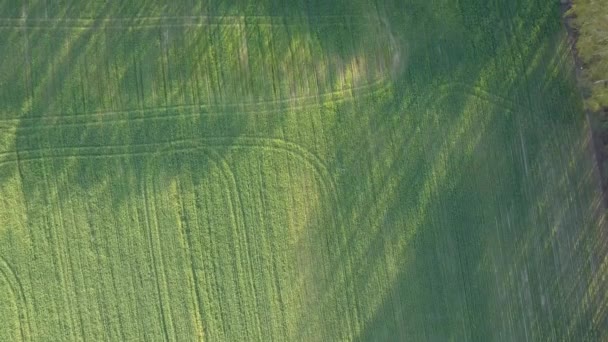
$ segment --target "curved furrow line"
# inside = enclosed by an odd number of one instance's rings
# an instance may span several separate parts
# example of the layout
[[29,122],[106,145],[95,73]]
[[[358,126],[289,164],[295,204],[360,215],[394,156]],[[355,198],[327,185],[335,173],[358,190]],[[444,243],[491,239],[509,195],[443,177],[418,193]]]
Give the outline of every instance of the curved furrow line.
[[[209,159],[221,172],[224,179],[224,183],[230,187],[228,196],[231,200],[230,209],[233,225],[237,229],[245,230],[244,209],[240,196],[238,196],[238,188],[236,185],[234,174],[225,160],[214,151],[202,146],[194,141],[182,141],[182,143],[190,143],[189,146],[185,146],[178,150],[179,153],[198,151],[202,151]],[[175,149],[169,146],[159,151],[166,153],[174,153]],[[157,247],[161,262],[161,267],[164,267],[163,263],[162,252],[160,249],[160,239]],[[252,261],[251,253],[247,244],[244,245],[247,250],[247,257]],[[154,159],[162,156],[156,150],[152,155]],[[199,298],[198,290],[194,289],[195,293]],[[191,250],[191,243],[188,241],[189,250]],[[253,280],[250,278],[250,285],[253,286]],[[165,278],[165,288],[167,292],[168,290]],[[199,316],[203,324],[202,317],[199,311]],[[250,265],[251,274],[253,274],[253,270]],[[257,292],[253,290],[254,297]],[[259,318],[257,326],[260,326]],[[191,269],[194,275],[195,270]],[[241,260],[240,264],[245,264]],[[156,236],[158,240],[160,235]],[[240,273],[237,268],[237,274]],[[237,292],[239,287],[237,283]],[[245,314],[243,310],[241,314]],[[156,212],[154,217],[157,217]],[[238,282],[239,277],[236,277]],[[240,307],[243,307],[242,302]],[[156,227],[158,231],[158,225]]]
[[[335,204],[339,203],[336,184],[329,170],[320,157],[299,145],[295,143],[276,138],[244,137],[238,137],[234,138],[226,137],[210,137],[202,139],[203,143],[211,143],[208,145],[232,149],[238,149],[256,147],[264,147],[282,151],[290,152],[294,154],[311,166],[316,172],[320,174],[323,180],[324,186],[330,189],[332,199]],[[343,219],[341,211],[339,214],[339,220]]]
[[[101,158],[110,157],[126,157],[136,155],[142,155],[179,152],[210,146],[229,148],[266,147],[279,150],[292,151],[310,164],[322,177],[327,186],[333,194],[334,203],[338,203],[336,184],[328,169],[319,157],[297,144],[275,138],[239,137],[235,139],[228,137],[210,137],[198,139],[185,139],[160,143],[139,144],[129,145],[87,146],[44,148],[18,151],[20,161],[29,161],[47,158],[62,158],[97,157]],[[0,153],[0,157],[5,156],[15,156],[11,159],[0,160],[0,165],[17,161],[16,155],[17,151]],[[31,157],[27,154],[40,154],[49,153],[42,156]],[[58,154],[57,151],[72,152]],[[236,142],[235,144],[225,145],[231,142]],[[108,149],[115,150],[108,153]],[[340,212],[340,221],[343,216]],[[84,150],[89,153],[80,152]],[[100,153],[93,153],[100,150]],[[149,149],[154,147],[158,149]]]
[[31,340],[32,332],[29,318],[26,298],[24,288],[16,273],[9,264],[4,257],[0,256],[0,274],[3,275],[7,282],[18,307],[19,315],[18,319],[21,337],[23,341],[27,341]]
[[[231,142],[229,146],[225,146],[226,138],[207,138],[204,140],[218,145],[218,147],[224,147],[232,149],[259,147],[274,149],[278,151],[287,152],[299,158],[309,165],[319,175],[320,183],[320,187],[331,200],[333,205],[333,211],[337,212],[337,217],[334,223],[341,234],[340,238],[345,246],[343,251],[338,246],[338,255],[344,254],[348,263],[347,267],[351,272],[343,271],[342,275],[345,282],[354,283],[352,276],[353,262],[353,257],[347,245],[346,236],[347,238],[344,216],[339,201],[337,187],[334,179],[328,169],[320,158],[300,145],[280,139],[268,138],[245,138],[239,137],[235,142]],[[358,305],[346,305],[350,308],[354,308],[353,316],[359,318]],[[346,294],[348,302],[356,302],[355,295],[351,290],[351,293]],[[350,318],[348,323],[350,324]]]
[[[186,141],[185,139],[158,143],[136,144],[130,145],[126,144],[99,146],[85,146],[63,147],[33,149],[13,151],[0,153],[0,157],[9,156],[3,160],[0,160],[0,165],[14,162],[33,161],[49,158],[92,158],[123,157],[167,153],[178,151],[185,151],[197,147],[196,141],[191,139]],[[100,150],[102,152],[95,153]]]
[[[194,282],[194,287],[193,291],[197,301],[196,306],[200,324],[204,324],[203,315],[204,309],[202,308],[203,304],[198,288],[197,272],[194,266],[194,260],[193,249],[190,234],[184,232],[183,222],[179,224],[185,238],[188,251],[189,259],[191,263],[190,271]],[[182,153],[187,152],[199,152],[202,150],[213,164],[220,170],[225,183],[228,187],[231,184],[229,174],[231,171],[222,166],[222,159],[218,156],[213,159],[202,145],[196,143],[199,141],[192,141],[191,145],[180,150],[178,152]],[[237,229],[238,223],[244,221],[241,219],[237,219],[237,211],[235,207],[243,207],[233,201],[233,197],[230,193],[226,196],[231,199],[229,204],[233,226]],[[227,313],[222,307],[222,299],[216,284],[217,299],[220,312],[220,316],[222,316],[221,323],[225,338],[227,333],[225,324],[229,321],[224,317]],[[214,276],[218,274],[219,266],[213,265]],[[165,148],[162,152],[175,152],[174,149]],[[180,201],[181,210],[185,211],[183,201]],[[239,261],[234,261],[237,262],[236,270],[238,276]],[[237,292],[240,287],[239,284],[235,284]],[[160,157],[160,154],[154,154],[153,157]],[[203,326],[201,325],[201,332],[204,333]],[[179,189],[182,189],[180,181]],[[236,279],[237,283],[239,278],[237,275]],[[210,227],[210,222],[206,225]],[[212,259],[217,261],[217,258]],[[244,307],[241,302],[241,307]]]
[[[41,149],[24,151],[20,152],[20,161],[30,161],[48,158],[96,158],[129,157],[135,155],[145,155],[158,156],[162,154],[181,153],[185,152],[202,150],[211,151],[210,155],[215,155],[214,159],[220,158],[215,149],[219,148],[238,149],[265,148],[289,153],[304,161],[319,175],[320,188],[331,201],[336,213],[335,223],[342,234],[341,238],[346,238],[343,214],[339,204],[337,186],[327,167],[318,156],[297,144],[274,138],[239,137],[235,139],[220,137],[196,139],[171,142],[134,145],[95,146],[85,147],[81,146],[75,147],[60,148],[61,154],[54,153],[58,149]],[[242,201],[239,197],[234,175],[226,163],[215,160],[222,171],[227,183],[233,190],[232,209],[236,227],[240,227],[245,230]],[[338,251],[338,254],[345,253],[352,264],[352,254],[346,248],[346,251]],[[39,154],[47,151],[49,155],[39,156],[28,156],[28,154]],[[0,164],[18,161],[15,157],[11,160],[2,160]],[[247,255],[251,261],[251,252],[247,249]],[[344,274],[345,280],[352,276]],[[250,273],[253,271],[250,263]],[[132,151],[124,151],[129,148]]]
[[[210,138],[204,139],[208,146],[213,146],[217,149],[223,148],[248,150],[257,148],[286,153],[295,157],[310,167],[316,176],[315,178],[319,188],[322,193],[322,197],[330,199],[334,207],[339,210],[336,193],[335,186],[329,172],[322,162],[317,156],[298,145],[278,139],[264,138],[245,138],[239,137],[236,142],[228,142],[226,138]],[[341,227],[340,222],[333,221],[335,227]],[[332,214],[332,219],[337,220]],[[330,213],[332,210],[328,210]]]

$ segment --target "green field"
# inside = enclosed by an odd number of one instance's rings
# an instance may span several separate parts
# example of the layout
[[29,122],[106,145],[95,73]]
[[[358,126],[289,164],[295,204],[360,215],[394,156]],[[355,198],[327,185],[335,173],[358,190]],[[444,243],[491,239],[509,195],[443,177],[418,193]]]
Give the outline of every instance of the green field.
[[0,341],[144,341],[282,341],[401,340],[414,341],[591,341],[608,339],[608,232],[581,99],[573,77],[573,64],[557,1],[525,0],[387,0],[193,1],[0,1]]

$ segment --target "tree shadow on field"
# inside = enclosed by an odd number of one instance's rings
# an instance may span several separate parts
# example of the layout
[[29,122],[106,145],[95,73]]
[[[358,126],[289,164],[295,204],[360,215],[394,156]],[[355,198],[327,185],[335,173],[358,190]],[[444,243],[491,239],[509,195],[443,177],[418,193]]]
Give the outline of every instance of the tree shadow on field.
[[[352,131],[358,144],[338,146],[337,167],[345,170],[339,181],[346,225],[351,231],[331,266],[337,276],[352,269],[350,280],[352,309],[346,316],[350,326],[364,325],[356,340],[493,340],[554,339],[566,336],[570,339],[602,339],[601,329],[607,317],[601,307],[606,304],[596,289],[607,254],[597,240],[605,241],[600,215],[595,211],[593,199],[585,196],[594,193],[588,151],[581,142],[580,101],[567,95],[557,103],[555,96],[545,97],[539,94],[554,94],[573,86],[569,67],[559,63],[543,45],[550,41],[549,51],[558,50],[553,38],[560,31],[556,6],[529,1],[505,11],[505,26],[513,26],[512,38],[479,44],[486,34],[480,30],[462,44],[480,46],[462,64],[464,69],[444,78],[457,82],[455,97],[432,99],[441,88],[431,82],[417,90],[415,100],[406,106],[396,106],[403,116],[395,119],[374,117],[368,127]],[[434,111],[455,116],[437,118],[449,122],[439,124],[427,117]],[[395,99],[408,99],[414,95],[396,91]],[[446,67],[427,60],[430,69],[441,70]],[[424,83],[411,81],[423,76],[413,76],[403,87]],[[384,108],[373,113],[393,113],[396,108]],[[478,72],[464,75],[472,65],[478,65]],[[412,68],[425,64],[424,57],[412,63]],[[470,21],[475,14],[464,12],[463,17]],[[564,197],[569,198],[578,205],[564,204]],[[580,304],[583,298],[590,298],[590,304]],[[422,135],[416,136],[416,127],[422,128]],[[371,318],[360,313],[374,311]],[[560,175],[547,181],[548,174]],[[469,119],[477,124],[463,125]]]
[[[577,146],[577,137],[568,133],[580,118],[568,115],[580,110],[564,71],[567,58],[553,60],[558,6],[530,0],[495,4],[479,1],[303,1],[175,2],[167,0],[107,3],[31,1],[26,8],[9,1],[0,2],[0,11],[9,28],[2,44],[21,46],[0,70],[8,104],[2,128],[15,134],[4,152],[0,186],[12,186],[11,179],[20,178],[30,241],[5,247],[25,284],[37,284],[40,277],[62,284],[54,269],[77,269],[59,254],[57,245],[75,246],[72,253],[87,253],[78,247],[90,245],[100,265],[110,265],[111,272],[140,270],[139,265],[112,265],[113,247],[122,232],[93,233],[99,222],[70,221],[69,207],[85,208],[88,216],[97,217],[116,212],[150,188],[169,192],[169,182],[186,173],[211,175],[217,163],[196,153],[204,139],[222,138],[222,146],[213,149],[220,161],[231,159],[230,146],[247,137],[292,140],[322,159],[336,185],[337,206],[310,218],[310,231],[325,225],[328,277],[316,286],[323,291],[297,312],[298,338],[377,340],[508,340],[600,337],[599,325],[606,322],[599,279],[606,264],[605,234],[584,211],[589,200],[572,189],[588,189],[589,179],[572,181],[581,171],[583,148],[556,152],[550,147],[562,145],[560,132]],[[312,125],[321,125],[329,146],[324,152],[298,132],[308,110],[322,113]],[[84,324],[73,321],[54,303],[47,309],[58,325],[49,335],[59,335]],[[63,295],[47,287],[31,290],[38,303]],[[366,86],[383,73],[382,87],[354,91],[358,71],[359,85]],[[95,290],[110,298],[113,284],[103,283]],[[551,169],[557,191],[548,183],[536,190]],[[91,243],[81,245],[77,238],[89,227]],[[560,214],[555,197],[567,202],[566,214]],[[117,326],[114,338],[126,340],[125,328]],[[568,161],[563,170],[549,162]],[[309,331],[322,316],[320,331]],[[139,275],[132,277],[143,283],[148,270]],[[148,215],[138,206],[133,217]],[[134,220],[109,216],[108,221]],[[350,93],[348,101],[333,101]],[[161,316],[150,324],[165,324]],[[60,232],[71,223],[74,231]]]
[[[25,284],[38,284],[37,279],[55,280],[58,288],[32,288],[30,295],[37,304],[52,299],[54,304],[48,306],[49,321],[57,322],[48,334],[61,336],[69,330],[86,330],[81,314],[63,312],[60,298],[79,282],[56,275],[78,269],[80,254],[91,253],[98,262],[99,270],[85,270],[94,279],[102,278],[99,273],[138,270],[138,265],[112,265],[113,245],[124,236],[119,230],[102,233],[94,230],[126,219],[102,215],[120,212],[126,202],[143,196],[155,174],[177,179],[185,171],[204,175],[213,173],[210,159],[193,160],[192,154],[171,152],[184,146],[198,148],[202,139],[220,137],[226,147],[215,149],[221,160],[227,158],[230,145],[241,137],[262,136],[280,139],[282,130],[297,128],[293,119],[305,106],[318,107],[333,100],[308,91],[298,77],[318,74],[326,77],[315,82],[318,92],[342,95],[349,92],[344,65],[360,63],[366,58],[371,62],[361,72],[362,83],[376,81],[367,72],[379,73],[390,68],[389,52],[374,50],[390,46],[386,41],[367,47],[371,36],[386,29],[379,21],[376,6],[367,2],[301,2],[293,6],[249,1],[231,5],[221,1],[202,4],[147,1],[111,3],[32,1],[17,11],[3,12],[8,28],[7,45],[23,46],[13,56],[8,49],[1,53],[20,61],[15,68],[3,68],[2,83],[15,84],[12,105],[6,118],[15,138],[6,151],[0,185],[12,186],[11,180],[19,179],[25,213],[15,216],[27,230],[29,241],[5,249]],[[272,58],[258,74],[247,70],[237,52],[244,52],[237,42],[240,26],[254,25],[261,21],[257,42],[260,51],[269,46]],[[111,298],[114,284],[101,283],[91,287],[97,296]],[[307,69],[298,64],[302,51],[313,56]],[[100,321],[109,321],[113,311],[100,306]],[[123,327],[117,326],[114,338],[126,340]],[[284,71],[269,70],[277,60],[284,63]],[[269,23],[277,27],[264,33],[261,27]],[[138,207],[132,210],[142,217],[147,214]],[[303,98],[300,103],[289,99],[296,94]],[[108,218],[108,222],[96,222],[91,218]],[[243,79],[248,80],[249,88],[243,89]],[[267,124],[259,132],[260,120]],[[12,8],[3,1],[0,8]],[[166,185],[158,182],[156,190]],[[265,77],[269,71],[277,75]]]
[[[250,109],[238,105],[247,92],[257,91],[268,100],[274,96],[267,85],[251,84],[251,89],[243,91],[231,84],[243,78],[244,70],[237,68],[228,68],[233,57],[217,46],[230,39],[229,25],[220,24],[203,27],[200,31],[172,28],[173,21],[153,17],[165,13],[184,16],[189,15],[251,14],[272,17],[273,23],[280,25],[300,14],[302,23],[312,20],[309,24],[288,25],[289,37],[301,37],[318,42],[319,50],[327,56],[337,55],[344,61],[350,60],[362,43],[338,47],[339,43],[358,40],[356,26],[338,26],[338,30],[325,30],[323,25],[315,25],[313,15],[329,13],[337,15],[342,10],[316,9],[318,5],[304,2],[296,7],[265,3],[228,5],[224,2],[211,2],[205,6],[171,6],[146,2],[130,8],[127,3],[101,5],[70,2],[64,6],[33,1],[21,14],[25,13],[24,28],[26,34],[13,43],[25,45],[26,66],[8,76],[12,84],[26,84],[20,107],[19,120],[15,135],[15,150],[20,152],[15,157],[24,160],[52,156],[62,150],[73,152],[88,151],[95,154],[106,146],[125,146],[119,151],[130,152],[130,146],[165,143],[188,138],[221,135],[236,138],[248,131],[250,118],[243,114],[234,119],[233,112],[245,112]],[[104,170],[104,159],[82,161],[74,157],[54,161],[54,172],[59,174],[84,168]],[[188,59],[195,56],[179,55],[179,45],[169,46],[172,35],[186,34],[189,39],[181,49],[209,57],[217,65],[204,67]],[[290,103],[284,102],[255,107],[256,110],[280,112],[289,109]],[[299,51],[282,50],[272,51],[275,60],[289,60],[288,55],[295,56]],[[99,180],[88,183],[88,176],[79,177],[79,184],[85,191],[95,186]],[[140,17],[159,27],[142,26],[128,15]],[[276,127],[281,127],[283,115],[276,115],[277,120],[267,120]],[[146,170],[139,165],[134,168],[136,173]],[[26,81],[19,81],[24,69]],[[361,13],[352,6],[351,13]],[[77,17],[87,21],[73,22]],[[277,130],[269,126],[268,132]],[[302,15],[304,9],[311,13]]]

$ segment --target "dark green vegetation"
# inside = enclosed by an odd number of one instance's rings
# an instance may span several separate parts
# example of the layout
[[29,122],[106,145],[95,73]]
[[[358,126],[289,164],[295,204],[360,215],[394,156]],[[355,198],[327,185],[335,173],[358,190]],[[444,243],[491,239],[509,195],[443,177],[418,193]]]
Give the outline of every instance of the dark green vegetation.
[[577,30],[577,37],[576,46],[578,55],[584,63],[583,83],[586,93],[588,108],[594,111],[598,111],[603,108],[608,108],[608,5],[604,1],[590,0],[574,0],[572,6],[567,14],[575,19],[572,22]]
[[370,340],[599,340],[607,338],[606,233],[585,124],[557,2],[536,0],[502,1],[294,1],[282,5],[259,0],[230,5],[217,0],[203,5],[132,1],[102,3],[31,1],[26,5],[0,1],[0,303],[0,340],[292,340],[301,341]]

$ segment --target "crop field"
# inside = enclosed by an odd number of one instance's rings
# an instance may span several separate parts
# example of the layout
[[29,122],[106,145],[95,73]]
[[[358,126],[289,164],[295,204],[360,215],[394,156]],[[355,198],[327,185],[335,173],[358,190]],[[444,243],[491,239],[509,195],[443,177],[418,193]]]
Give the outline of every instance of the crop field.
[[0,341],[108,340],[113,341],[326,341],[359,340],[591,341],[608,339],[608,250],[604,203],[594,165],[588,126],[573,75],[573,64],[557,1],[420,0],[160,1],[0,1]]

